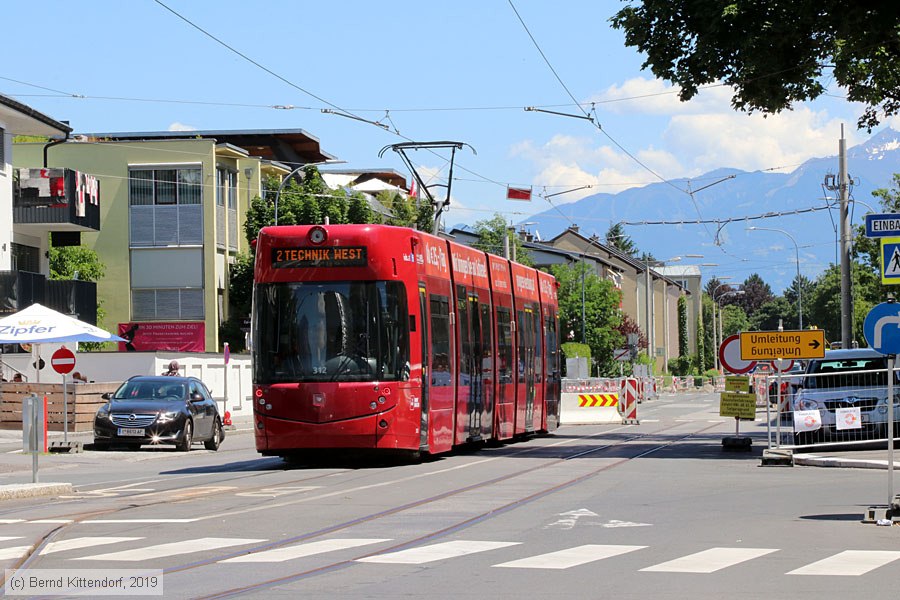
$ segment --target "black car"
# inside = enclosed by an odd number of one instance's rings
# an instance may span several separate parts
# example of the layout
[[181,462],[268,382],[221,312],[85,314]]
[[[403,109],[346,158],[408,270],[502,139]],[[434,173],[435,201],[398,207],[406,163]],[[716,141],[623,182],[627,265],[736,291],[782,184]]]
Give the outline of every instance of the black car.
[[224,432],[215,401],[202,381],[194,377],[160,376],[134,376],[127,380],[113,393],[104,394],[107,403],[97,411],[94,421],[94,449],[106,449],[112,444],[127,445],[135,447],[146,444],[175,444],[180,451],[189,451],[194,442],[203,442],[206,449],[217,450],[224,436]]

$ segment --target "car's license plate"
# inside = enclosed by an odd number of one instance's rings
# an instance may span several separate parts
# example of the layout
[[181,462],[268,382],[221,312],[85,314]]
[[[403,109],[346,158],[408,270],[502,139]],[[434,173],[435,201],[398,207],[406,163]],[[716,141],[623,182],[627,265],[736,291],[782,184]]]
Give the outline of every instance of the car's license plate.
[[145,430],[141,428],[118,428],[118,436],[137,436],[141,437],[145,435]]

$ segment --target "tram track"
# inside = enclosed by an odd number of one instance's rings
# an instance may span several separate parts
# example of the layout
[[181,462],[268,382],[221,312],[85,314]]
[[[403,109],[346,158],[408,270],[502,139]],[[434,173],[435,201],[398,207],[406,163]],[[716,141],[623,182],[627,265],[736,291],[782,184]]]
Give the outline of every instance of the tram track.
[[[203,598],[224,598],[299,580],[354,565],[361,558],[375,554],[400,550],[454,533],[583,482],[632,460],[643,457],[689,439],[719,425],[714,423],[673,438],[665,432],[684,426],[684,423],[675,423],[647,432],[631,434],[624,438],[587,449],[579,448],[531,467],[517,470],[492,478],[445,491],[431,496],[388,508],[299,535],[233,552],[227,552],[201,560],[163,568],[164,575],[196,570],[230,558],[257,553],[311,540],[442,501],[457,496],[557,466],[564,462],[640,443],[640,453],[618,458],[603,466],[567,480],[541,489],[486,512],[472,516],[442,528],[378,551],[359,555],[351,559],[340,561],[240,587],[221,591]],[[127,496],[128,506],[116,506],[105,509],[65,513],[57,518],[72,520],[49,531],[34,543],[31,549],[11,569],[37,568],[43,547],[65,536],[70,530],[85,521],[120,515],[135,510],[172,502],[164,497],[148,502],[140,501],[161,493],[155,491]],[[331,495],[346,494],[348,489],[335,491],[273,504],[268,497],[226,514],[242,514],[326,498]],[[509,446],[512,451],[507,456],[522,456],[544,452],[553,445]],[[299,484],[335,476],[339,471],[307,477],[300,477],[278,485]],[[597,441],[609,437],[612,430],[576,439]],[[241,489],[246,492],[271,487],[271,483]],[[236,478],[227,478],[214,482],[222,485]],[[650,448],[644,447],[648,441],[658,443]],[[190,502],[201,498],[187,498],[182,502]],[[224,516],[220,514],[206,517],[212,519]],[[563,449],[567,440],[558,445]],[[361,486],[355,489],[364,489],[369,486]]]

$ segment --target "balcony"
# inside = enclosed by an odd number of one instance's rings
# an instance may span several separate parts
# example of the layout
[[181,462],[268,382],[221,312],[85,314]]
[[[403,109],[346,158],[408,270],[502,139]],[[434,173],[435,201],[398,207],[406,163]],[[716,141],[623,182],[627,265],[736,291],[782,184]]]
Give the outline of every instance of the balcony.
[[70,169],[58,168],[21,168],[15,170],[13,198],[13,223],[16,229],[29,235],[41,235],[49,231],[54,233],[54,246],[79,245],[81,232],[95,232],[100,230],[99,181],[93,176]]

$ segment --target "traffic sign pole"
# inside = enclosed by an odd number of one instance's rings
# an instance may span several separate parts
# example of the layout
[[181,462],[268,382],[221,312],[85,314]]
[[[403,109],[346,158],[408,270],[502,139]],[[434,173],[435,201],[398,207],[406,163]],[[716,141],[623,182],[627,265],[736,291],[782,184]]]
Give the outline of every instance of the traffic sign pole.
[[895,361],[895,355],[889,355],[887,358],[888,374],[888,386],[887,390],[888,408],[887,432],[888,446],[888,507],[891,507],[894,500],[893,482],[894,466],[894,435],[893,426],[895,417],[893,407],[894,403],[893,384]]

